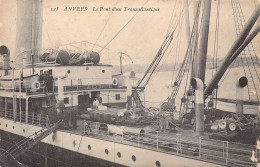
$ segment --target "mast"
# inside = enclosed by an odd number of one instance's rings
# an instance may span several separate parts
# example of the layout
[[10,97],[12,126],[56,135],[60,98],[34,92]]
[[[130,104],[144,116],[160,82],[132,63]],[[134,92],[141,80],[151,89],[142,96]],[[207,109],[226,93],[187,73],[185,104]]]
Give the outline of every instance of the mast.
[[184,0],[185,2],[184,6],[185,4],[185,14],[186,28],[186,33],[187,43],[187,47],[189,45],[190,37],[190,24],[189,15],[188,0]]
[[208,43],[209,27],[210,18],[211,6],[211,0],[204,0],[204,6],[202,18],[203,19],[201,25],[202,26],[201,30],[200,43],[198,57],[198,61],[196,73],[196,77],[200,78],[204,83],[205,77],[206,66],[207,54]]
[[192,65],[191,78],[194,77],[195,77],[196,68],[197,64],[197,53],[198,47],[197,49],[198,37],[198,21],[196,21],[194,20],[199,18],[196,18],[197,13],[198,11],[198,17],[200,12],[200,7],[201,1],[199,0],[194,0],[193,3],[193,20],[195,25],[194,26],[194,39],[192,45],[192,54],[194,54],[193,56]]
[[[210,14],[211,10],[211,0],[204,0],[204,7],[202,17],[202,21],[201,26],[202,26],[201,30],[200,43],[199,49],[197,66],[196,70],[195,77],[202,81],[203,85],[201,89],[202,93],[203,91],[205,76],[206,65],[207,55],[208,40],[209,30]],[[196,134],[199,135],[199,136],[204,134],[204,97],[203,99],[199,99],[196,97],[195,103],[196,123]],[[198,92],[197,90],[196,93]]]
[[[254,25],[257,21],[260,15],[260,7],[253,12],[253,13],[241,31],[235,42],[233,44],[228,52],[225,57],[221,65],[218,70],[214,75],[204,92],[204,96],[206,97],[210,95],[215,88],[217,87],[219,82],[231,63],[234,59],[234,57],[238,56],[242,50],[247,46],[245,44],[243,47],[243,43],[250,43],[251,40],[256,36],[258,32],[259,27],[258,25],[249,37],[248,35]],[[242,49],[237,49],[240,48]]]

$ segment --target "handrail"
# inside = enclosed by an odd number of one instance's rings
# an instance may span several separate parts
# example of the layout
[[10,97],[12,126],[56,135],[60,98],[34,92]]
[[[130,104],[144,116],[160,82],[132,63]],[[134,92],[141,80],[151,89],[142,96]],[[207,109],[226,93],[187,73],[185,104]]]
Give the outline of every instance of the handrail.
[[[214,163],[230,166],[235,166],[256,165],[256,163],[251,161],[251,152],[256,149],[256,146],[245,144],[236,143],[225,141],[220,141],[211,139],[197,138],[188,137],[177,134],[173,137],[161,136],[159,132],[155,134],[151,134],[147,133],[143,134],[145,136],[140,136],[140,134],[111,134],[108,130],[108,128],[100,127],[100,123],[92,122],[87,123],[85,120],[83,123],[83,134],[88,135],[93,135],[96,137],[104,138],[108,140],[138,147],[150,149],[157,151],[188,157],[195,159],[202,160]],[[88,129],[91,129],[91,133],[87,132]],[[240,148],[244,148],[243,150]]]

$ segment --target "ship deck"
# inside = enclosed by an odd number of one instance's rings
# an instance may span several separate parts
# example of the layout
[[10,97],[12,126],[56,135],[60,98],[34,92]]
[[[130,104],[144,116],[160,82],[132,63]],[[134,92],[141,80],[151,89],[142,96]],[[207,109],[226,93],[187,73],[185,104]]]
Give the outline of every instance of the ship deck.
[[[106,124],[78,119],[77,122],[77,127],[73,128],[69,126],[70,127],[64,127],[58,130],[68,133],[73,134],[80,136],[85,136],[97,139],[103,140],[135,147],[140,148],[144,150],[151,150],[155,151],[179,156],[208,162],[218,164],[222,166],[254,166],[257,164],[251,160],[253,150],[255,157],[259,157],[258,156],[256,145],[251,145],[220,140],[216,140],[210,139],[210,133],[207,133],[202,137],[195,136],[193,130],[180,130],[159,132],[154,130],[149,126],[141,127],[144,129],[144,133],[125,133],[123,130],[122,133],[112,133],[107,128]],[[36,126],[46,128],[46,119],[37,120],[32,118],[25,124],[30,124]],[[13,120],[12,114],[7,116],[2,114],[0,116],[6,119]],[[116,126],[119,128],[121,126]]]
[[170,132],[169,131],[161,132],[152,130],[149,126],[142,128],[145,129],[145,133],[141,134],[126,133],[120,134],[110,133],[108,129],[98,122],[88,122],[88,128],[92,130],[88,130],[84,127],[87,123],[83,120],[77,120],[77,129],[63,129],[65,131],[79,135],[86,135],[91,137],[122,144],[129,145],[141,148],[150,150],[154,150],[170,154],[178,155],[195,159],[212,162],[226,166],[254,166],[255,164],[251,159],[252,155],[252,151],[256,151],[255,155],[257,156],[257,150],[255,145],[243,144],[239,143],[220,140],[216,140],[210,139],[211,133],[207,133],[202,137],[195,136],[193,130],[185,130]]

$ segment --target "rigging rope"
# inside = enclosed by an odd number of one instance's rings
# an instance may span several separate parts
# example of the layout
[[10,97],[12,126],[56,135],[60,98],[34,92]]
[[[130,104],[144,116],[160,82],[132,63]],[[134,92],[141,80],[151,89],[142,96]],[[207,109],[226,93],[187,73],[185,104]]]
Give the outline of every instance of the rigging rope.
[[[107,19],[105,24],[102,29],[100,33],[93,46],[91,50],[92,52],[94,48],[95,47],[97,42],[101,36],[107,25],[113,13],[113,10],[111,10],[109,14],[109,15],[108,19]],[[115,4],[114,3],[113,8],[116,7],[117,3],[118,5],[118,0],[117,0]]]
[[[217,71],[218,55],[218,41],[219,25],[219,18],[220,4],[220,0],[218,0],[217,3],[217,11],[216,24],[215,31],[214,48],[213,61],[212,76],[213,78],[214,67],[216,72]],[[215,112],[217,106],[217,102],[218,96],[217,98],[218,92],[218,88],[216,88],[215,91],[214,90],[211,97],[211,101],[213,101],[215,98],[215,103],[212,105],[214,105],[213,108]]]
[[[171,95],[169,100],[171,100],[171,102],[174,102],[180,87],[181,81],[182,83],[183,76],[187,67],[189,58],[190,58],[191,52],[191,47],[192,49],[191,45],[194,40],[195,37],[193,36],[197,35],[195,33],[195,28],[196,22],[198,22],[200,7],[199,9],[200,5],[200,2],[199,5],[198,9],[197,7],[196,15],[193,26],[191,35],[186,53],[182,63],[179,71],[177,75],[176,79],[174,83],[174,88]],[[196,50],[195,48],[194,52]]]
[[[102,52],[112,41],[116,38],[127,25],[131,22],[140,11],[137,11],[127,23],[121,28],[109,42],[101,49],[98,53]],[[147,0],[142,6],[143,7],[151,0]]]

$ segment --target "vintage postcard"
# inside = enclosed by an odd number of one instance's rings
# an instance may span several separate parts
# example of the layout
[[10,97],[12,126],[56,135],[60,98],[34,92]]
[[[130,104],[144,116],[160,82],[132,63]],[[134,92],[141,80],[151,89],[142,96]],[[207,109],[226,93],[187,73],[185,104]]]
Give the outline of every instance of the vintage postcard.
[[116,167],[126,166],[147,167],[197,167],[228,166],[245,167],[260,166],[260,114],[259,110],[260,90],[260,67],[259,63],[260,47],[260,17],[260,0],[254,0],[0,0],[0,167],[18,166],[35,167]]

